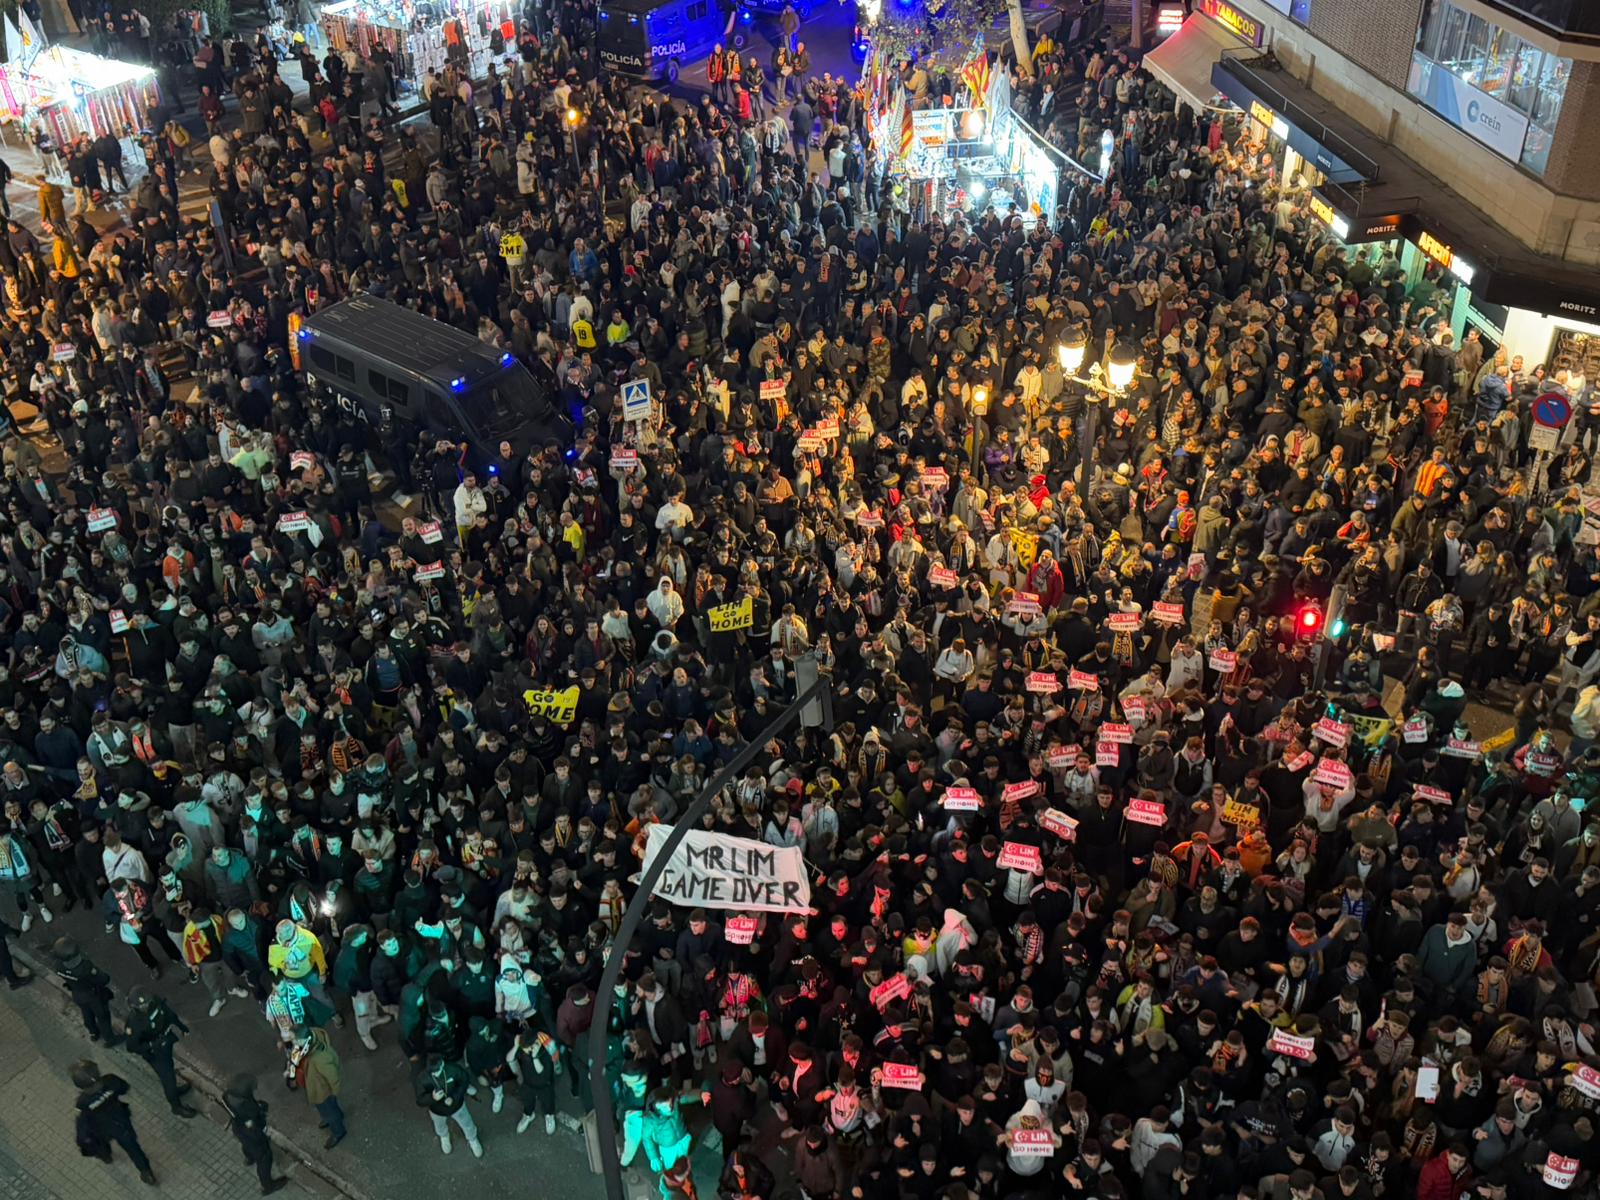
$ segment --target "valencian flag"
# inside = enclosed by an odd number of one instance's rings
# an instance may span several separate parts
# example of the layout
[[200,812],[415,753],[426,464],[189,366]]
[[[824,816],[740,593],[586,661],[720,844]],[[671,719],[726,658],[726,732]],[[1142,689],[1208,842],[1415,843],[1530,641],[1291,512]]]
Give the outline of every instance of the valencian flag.
[[975,58],[964,67],[960,75],[961,82],[965,84],[971,93],[973,108],[986,108],[991,72],[987,51],[980,51]]

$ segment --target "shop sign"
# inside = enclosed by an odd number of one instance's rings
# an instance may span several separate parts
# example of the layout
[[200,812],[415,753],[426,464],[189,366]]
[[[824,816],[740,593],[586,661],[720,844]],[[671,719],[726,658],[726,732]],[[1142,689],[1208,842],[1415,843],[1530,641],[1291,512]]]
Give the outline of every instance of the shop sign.
[[1496,272],[1491,273],[1483,294],[1484,301],[1509,307],[1524,308],[1544,315],[1565,317],[1587,323],[1600,323],[1600,289],[1586,290],[1538,276]]
[[1264,31],[1261,23],[1222,0],[1197,0],[1195,10],[1209,17],[1252,46],[1261,48],[1264,38]]
[[1287,122],[1258,100],[1251,100],[1248,110],[1252,118],[1268,128],[1273,134],[1282,140],[1287,140],[1290,132]]
[[1450,245],[1425,229],[1419,229],[1414,240],[1420,251],[1458,278],[1463,283],[1470,285],[1476,274],[1476,269],[1458,256]]
[[1328,203],[1314,193],[1310,195],[1308,203],[1312,213],[1332,230],[1341,241],[1348,241],[1350,232],[1350,223]]
[[[1363,224],[1359,241],[1383,241],[1392,240],[1402,235],[1400,214],[1390,214],[1380,217],[1359,218]],[[1347,241],[1353,241],[1358,239],[1351,238]]]
[[1417,54],[1414,59],[1409,90],[1446,121],[1513,162],[1519,161],[1529,128],[1528,118],[1460,77],[1445,67]]

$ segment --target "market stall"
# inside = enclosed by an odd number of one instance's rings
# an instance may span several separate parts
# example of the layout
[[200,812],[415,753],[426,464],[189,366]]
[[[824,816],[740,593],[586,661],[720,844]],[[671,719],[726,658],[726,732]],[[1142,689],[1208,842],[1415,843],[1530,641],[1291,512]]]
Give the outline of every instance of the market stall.
[[516,40],[515,5],[504,0],[341,0],[321,7],[321,26],[331,47],[341,52],[351,50],[365,60],[381,46],[394,57],[397,80],[403,91],[419,92],[430,72],[439,73],[451,62],[477,79],[486,76],[489,62],[514,49]]
[[108,132],[120,138],[147,127],[149,112],[161,103],[156,73],[147,67],[105,58],[56,44],[24,62],[11,61],[0,66],[0,105],[10,117],[30,127],[40,123],[57,146],[81,134],[101,135]]

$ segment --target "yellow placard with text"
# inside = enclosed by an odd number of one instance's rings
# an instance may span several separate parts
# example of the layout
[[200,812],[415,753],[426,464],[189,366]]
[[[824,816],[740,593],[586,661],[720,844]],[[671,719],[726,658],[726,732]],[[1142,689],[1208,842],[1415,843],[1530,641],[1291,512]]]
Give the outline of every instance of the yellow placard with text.
[[1030,569],[1036,560],[1038,549],[1038,534],[1013,527],[1010,531],[1011,541],[1017,555],[1020,566],[1024,569]]
[[1255,827],[1261,825],[1261,815],[1259,806],[1241,803],[1234,800],[1227,800],[1220,818],[1225,823],[1242,827]]
[[541,690],[531,689],[524,692],[524,699],[531,714],[544,716],[562,727],[569,725],[576,716],[579,696],[579,686],[573,685],[561,690]]
[[753,627],[753,598],[747,596],[740,601],[714,607],[708,610],[711,632],[728,632]]

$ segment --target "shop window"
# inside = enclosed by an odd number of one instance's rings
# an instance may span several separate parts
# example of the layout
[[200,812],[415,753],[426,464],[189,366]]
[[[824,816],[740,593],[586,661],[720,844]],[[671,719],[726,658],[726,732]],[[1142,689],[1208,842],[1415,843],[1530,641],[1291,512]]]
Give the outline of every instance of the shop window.
[[690,22],[704,19],[709,14],[709,0],[696,0],[690,4],[687,10],[687,18]]
[[1537,174],[1544,172],[1571,69],[1571,60],[1549,54],[1515,34],[1447,0],[1428,0],[1420,28],[1408,90],[1426,105],[1491,148]]

